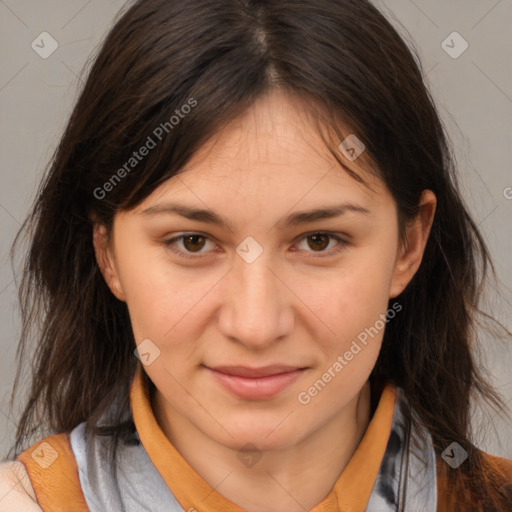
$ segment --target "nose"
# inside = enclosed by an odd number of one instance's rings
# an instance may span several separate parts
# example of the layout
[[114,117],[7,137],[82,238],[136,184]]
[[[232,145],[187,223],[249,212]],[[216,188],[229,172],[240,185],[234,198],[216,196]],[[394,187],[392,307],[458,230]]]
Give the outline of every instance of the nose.
[[294,325],[294,317],[292,299],[294,295],[287,287],[283,279],[264,251],[255,261],[249,263],[240,258],[236,258],[233,268],[223,281],[221,290],[222,302],[219,317],[219,328],[225,336],[253,350],[262,350],[292,332]]

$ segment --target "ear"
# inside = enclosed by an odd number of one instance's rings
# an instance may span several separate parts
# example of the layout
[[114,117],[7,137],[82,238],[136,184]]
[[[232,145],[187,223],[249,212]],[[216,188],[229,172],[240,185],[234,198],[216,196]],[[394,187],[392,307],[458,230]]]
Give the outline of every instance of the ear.
[[114,258],[106,226],[98,223],[93,224],[93,244],[97,263],[106,283],[112,292],[119,300],[124,301],[126,300],[124,292],[122,288]]
[[400,248],[396,262],[390,290],[390,299],[398,296],[407,286],[419,268],[421,263],[435,214],[437,201],[434,193],[429,190],[424,190],[420,199],[419,211],[416,217],[407,225],[406,232],[406,236],[407,240],[404,246]]

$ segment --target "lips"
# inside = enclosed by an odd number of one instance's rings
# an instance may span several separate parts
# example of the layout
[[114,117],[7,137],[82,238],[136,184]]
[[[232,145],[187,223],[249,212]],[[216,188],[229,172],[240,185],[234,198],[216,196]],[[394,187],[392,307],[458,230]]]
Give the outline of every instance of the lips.
[[247,400],[263,400],[272,398],[282,392],[293,384],[306,370],[306,368],[297,367],[293,367],[286,365],[271,365],[266,367],[253,368],[241,366],[219,366],[212,368],[206,367],[208,371],[212,376],[215,382],[221,385],[223,389],[228,391],[238,397]]
[[256,378],[267,377],[280,374],[294,372],[303,368],[297,367],[293,367],[285,365],[272,365],[264,367],[254,368],[240,366],[219,366],[211,368],[215,371],[229,375],[250,378]]

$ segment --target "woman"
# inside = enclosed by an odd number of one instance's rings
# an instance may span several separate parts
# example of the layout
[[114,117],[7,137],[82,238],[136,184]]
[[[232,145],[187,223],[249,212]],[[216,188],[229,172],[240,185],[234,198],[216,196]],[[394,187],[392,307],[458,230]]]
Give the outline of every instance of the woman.
[[[96,59],[25,227],[32,236],[21,293],[24,326],[19,359],[33,324],[42,319],[30,396],[18,427],[14,461],[3,467],[8,476],[17,470],[26,499],[44,510],[290,511],[509,510],[512,503],[512,462],[480,452],[470,441],[470,399],[479,395],[499,407],[499,398],[482,376],[473,354],[478,301],[490,259],[484,242],[461,198],[447,140],[416,60],[394,29],[370,2],[358,0],[202,1],[143,0],[134,3],[114,26]],[[25,441],[39,424],[50,429],[34,443]]]

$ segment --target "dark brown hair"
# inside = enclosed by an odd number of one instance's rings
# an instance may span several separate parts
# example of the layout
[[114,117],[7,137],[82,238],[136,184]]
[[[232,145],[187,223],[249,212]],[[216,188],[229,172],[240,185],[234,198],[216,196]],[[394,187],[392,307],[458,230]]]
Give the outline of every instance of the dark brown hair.
[[[95,59],[30,214],[17,237],[12,251],[25,233],[29,242],[20,289],[22,328],[13,398],[27,351],[28,342],[33,336],[32,385],[16,434],[15,454],[28,445],[40,426],[53,433],[68,431],[85,421],[92,430],[115,433],[120,440],[134,425],[121,416],[129,408],[128,391],[137,361],[133,353],[135,345],[126,304],[113,297],[96,264],[92,241],[92,216],[110,229],[116,212],[136,206],[164,181],[177,174],[203,144],[264,94],[278,88],[298,96],[307,105],[333,155],[354,179],[362,180],[335,146],[352,132],[367,146],[362,158],[386,184],[398,206],[401,235],[407,223],[417,212],[420,193],[427,188],[437,194],[437,210],[421,267],[401,295],[389,303],[399,302],[404,309],[386,328],[382,349],[371,377],[402,387],[411,407],[431,433],[438,454],[455,440],[469,452],[468,462],[461,466],[472,479],[462,482],[459,471],[450,473],[461,507],[465,496],[475,496],[482,485],[489,500],[486,510],[497,510],[506,497],[500,487],[484,479],[483,458],[471,442],[470,409],[472,399],[482,396],[498,410],[503,410],[502,401],[485,379],[473,353],[481,318],[491,318],[478,307],[489,269],[496,275],[486,245],[459,192],[453,152],[423,77],[423,70],[412,44],[408,46],[389,21],[368,0],[140,0],[127,7],[107,37]],[[157,127],[166,126],[164,135],[143,161],[124,173],[118,171],[154,133]],[[95,427],[96,421],[118,394],[123,404],[108,430]],[[197,102],[176,124],[169,119],[191,102]]]

